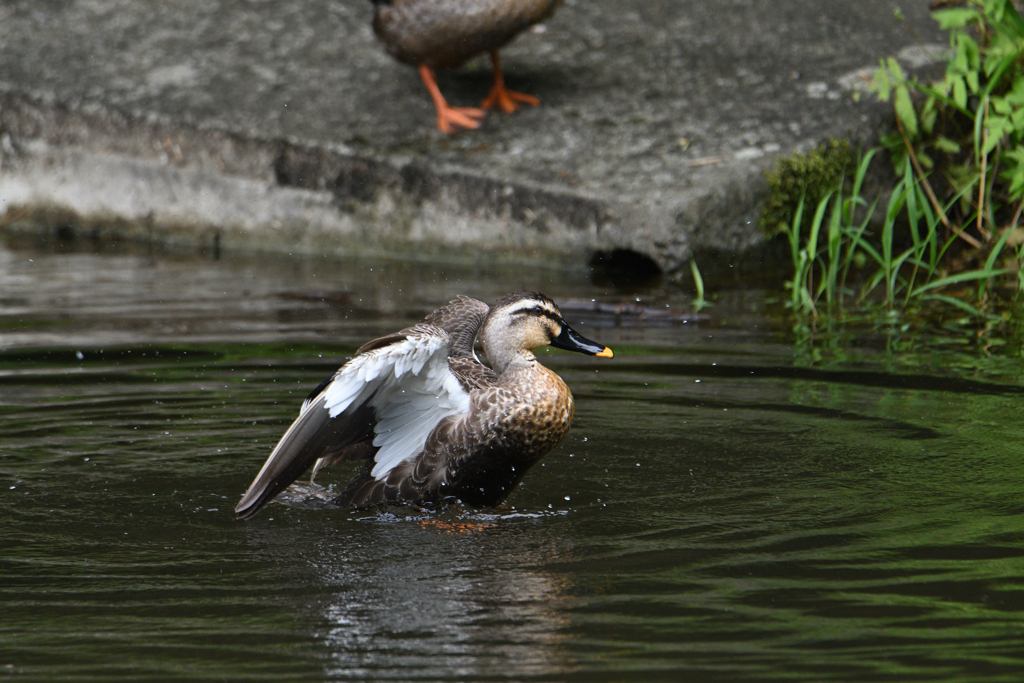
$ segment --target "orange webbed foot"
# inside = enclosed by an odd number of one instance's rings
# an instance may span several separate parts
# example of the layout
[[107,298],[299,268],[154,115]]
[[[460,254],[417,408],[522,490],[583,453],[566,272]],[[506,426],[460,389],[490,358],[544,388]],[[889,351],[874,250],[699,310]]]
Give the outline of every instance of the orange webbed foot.
[[539,99],[531,95],[510,90],[503,86],[499,87],[496,85],[491,91],[489,95],[484,99],[481,105],[482,109],[500,109],[506,113],[512,113],[516,111],[520,108],[520,103],[538,107],[540,103]]
[[446,106],[438,109],[438,128],[443,132],[449,134],[461,129],[478,129],[486,115],[485,109],[466,107],[454,107]]
[[451,107],[443,97],[437,85],[433,70],[425,64],[419,67],[420,75],[432,98],[438,115],[437,124],[440,131],[449,134],[459,129],[478,129],[486,115],[486,111],[480,108],[458,107]]
[[498,52],[493,50],[490,54],[494,71],[494,82],[490,93],[483,101],[481,105],[482,109],[500,109],[506,113],[512,113],[520,109],[520,103],[532,106],[539,106],[540,102],[538,98],[531,95],[510,90],[505,85]]

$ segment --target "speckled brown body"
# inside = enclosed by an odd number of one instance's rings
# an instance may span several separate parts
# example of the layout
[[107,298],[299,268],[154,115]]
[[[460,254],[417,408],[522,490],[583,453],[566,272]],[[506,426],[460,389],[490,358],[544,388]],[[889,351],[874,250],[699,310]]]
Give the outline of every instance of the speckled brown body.
[[528,470],[558,445],[569,430],[574,414],[574,400],[568,388],[557,375],[535,361],[533,370],[517,372],[508,389],[516,398],[515,409],[498,418],[490,427],[491,437],[472,453],[458,460],[449,467],[443,491],[448,491],[466,503],[480,507],[495,506],[504,501]]
[[[558,375],[543,366],[534,358],[527,366],[502,375],[500,379],[482,365],[468,377],[456,361],[450,364],[466,390],[473,393],[471,419],[452,418],[440,425],[431,435],[420,458],[397,467],[384,480],[374,480],[368,470],[355,480],[335,502],[342,505],[361,505],[389,501],[424,502],[453,496],[472,506],[485,507],[498,505],[509,495],[528,470],[558,445],[569,429],[574,415],[574,401],[570,391]],[[472,360],[463,367],[470,369]]]
[[373,25],[376,34],[391,55],[403,63],[447,69],[457,67],[475,55],[501,48],[523,30],[548,18],[563,0],[392,0],[377,4]]

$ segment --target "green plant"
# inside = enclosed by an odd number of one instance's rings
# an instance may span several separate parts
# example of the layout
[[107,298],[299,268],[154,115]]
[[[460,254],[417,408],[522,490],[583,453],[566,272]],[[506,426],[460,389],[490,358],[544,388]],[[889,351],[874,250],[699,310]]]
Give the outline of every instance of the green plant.
[[[952,306],[977,318],[989,318],[993,280],[1017,271],[1018,282],[1024,282],[1020,269],[999,267],[1011,232],[1007,231],[994,243],[981,267],[949,273],[945,265],[950,248],[958,239],[958,235],[943,236],[941,212],[934,211],[923,184],[916,175],[909,157],[905,157],[900,177],[892,191],[877,237],[868,232],[877,210],[877,200],[869,205],[862,195],[863,182],[877,149],[860,158],[856,166],[849,196],[844,196],[841,181],[817,205],[804,231],[805,201],[799,202],[792,221],[784,230],[789,242],[794,270],[793,278],[787,283],[791,293],[789,304],[799,314],[816,317],[822,304],[832,312],[841,312],[846,296],[852,296],[857,305],[882,304],[887,313],[893,314],[934,302]],[[948,291],[971,283],[977,284],[973,297],[962,292],[952,295]],[[909,234],[909,245],[901,249],[897,234],[901,225]],[[858,287],[849,286],[852,270],[860,270],[862,277]],[[1015,256],[1023,256],[1019,245]]]
[[[792,223],[797,207],[802,200],[813,205],[828,195],[843,177],[846,169],[855,160],[849,141],[832,139],[805,154],[797,153],[779,160],[772,169],[765,174],[768,185],[768,196],[759,226],[766,234],[771,235],[786,231]],[[810,225],[804,225],[805,230]]]
[[696,290],[696,295],[692,301],[695,312],[700,312],[702,309],[711,305],[705,298],[705,291],[703,279],[695,260],[691,260],[690,264],[691,272],[693,277]]
[[[791,291],[790,306],[804,314],[816,314],[818,302],[823,294],[827,306],[842,305],[847,289],[847,280],[853,266],[864,264],[864,256],[858,250],[874,213],[877,201],[869,206],[861,195],[864,179],[877,150],[872,150],[857,161],[850,196],[844,199],[843,192],[844,178],[840,177],[835,184],[817,203],[816,210],[809,222],[804,220],[807,195],[800,198],[790,224],[782,227],[788,241],[795,270],[793,278],[787,285]],[[862,206],[867,208],[861,221],[856,224],[855,217]],[[816,265],[820,278],[815,288]],[[828,221],[823,233],[823,225],[827,213]],[[820,235],[824,235],[824,246],[821,245]]]
[[[858,159],[849,185],[835,178],[826,189],[803,186],[797,207],[783,229],[788,237],[794,269],[789,304],[800,314],[817,317],[822,307],[841,314],[845,299],[851,296],[858,307],[881,304],[890,320],[931,305],[954,309],[988,325],[1002,324],[999,294],[1010,284],[1015,296],[1024,289],[1024,231],[1018,225],[1024,209],[1024,21],[1010,0],[945,0],[934,16],[950,34],[951,51],[944,56],[945,70],[942,80],[928,85],[908,76],[895,59],[883,60],[873,84],[880,99],[893,101],[897,131],[883,140],[890,152],[898,176],[876,230],[871,228],[878,207],[863,198],[863,182],[874,151]],[[791,192],[801,186],[791,183],[782,188]],[[764,221],[774,221],[781,214],[777,211]],[[1016,273],[1016,283],[1006,278]]]
[[[1024,201],[1024,21],[1010,0],[963,0],[942,2],[944,8],[932,13],[943,29],[950,31],[950,51],[945,57],[945,73],[940,81],[926,84],[907,76],[894,58],[884,60],[874,79],[874,90],[882,100],[893,100],[898,132],[884,139],[898,168],[908,157],[931,205],[945,227],[976,250],[991,247],[1004,231],[1016,229]],[[938,195],[959,197],[958,201],[942,206]],[[939,171],[938,182],[932,176],[932,171]]]

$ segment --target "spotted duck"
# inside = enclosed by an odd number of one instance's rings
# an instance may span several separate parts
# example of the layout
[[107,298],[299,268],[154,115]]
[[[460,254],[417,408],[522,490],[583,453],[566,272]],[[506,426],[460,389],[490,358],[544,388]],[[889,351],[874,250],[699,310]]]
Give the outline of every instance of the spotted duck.
[[[539,105],[537,97],[509,90],[505,85],[499,59],[499,50],[522,31],[550,17],[563,0],[370,0],[376,5],[373,26],[375,33],[390,54],[400,61],[418,67],[420,75],[434,102],[438,118],[437,125],[442,132],[450,133],[458,129],[474,129],[479,127],[487,109],[498,108],[507,113],[516,111],[520,104]],[[493,87],[479,108],[450,107],[438,88],[434,73],[435,69],[450,69],[458,67],[472,57],[487,52],[493,64],[494,78]]]
[[[250,518],[312,466],[314,476],[323,466],[340,461],[367,459],[365,468],[333,502],[344,507],[383,503],[422,503],[454,498],[474,507],[493,507],[504,501],[532,465],[545,456],[566,435],[575,411],[572,395],[559,376],[539,363],[532,350],[545,345],[611,359],[612,350],[582,337],[566,324],[556,304],[541,293],[516,291],[498,300],[492,307],[469,297],[458,297],[416,325],[364,344],[352,359],[312,392],[235,509],[240,518]],[[478,334],[491,368],[478,361],[473,349]]]

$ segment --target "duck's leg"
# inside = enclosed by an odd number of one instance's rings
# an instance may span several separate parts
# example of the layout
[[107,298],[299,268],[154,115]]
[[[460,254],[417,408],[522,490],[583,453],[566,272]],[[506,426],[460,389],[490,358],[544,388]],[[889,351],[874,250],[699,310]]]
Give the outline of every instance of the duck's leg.
[[419,68],[419,73],[431,96],[438,114],[438,128],[445,133],[452,133],[459,128],[470,129],[477,129],[486,115],[486,110],[475,108],[450,107],[447,103],[437,85],[433,70],[423,63]]
[[513,113],[519,109],[519,103],[527,104],[533,106],[538,106],[541,102],[534,96],[510,90],[506,87],[500,65],[498,50],[492,50],[490,54],[493,66],[494,76],[494,83],[488,96],[483,100],[481,107],[485,109],[499,108],[506,113]]

